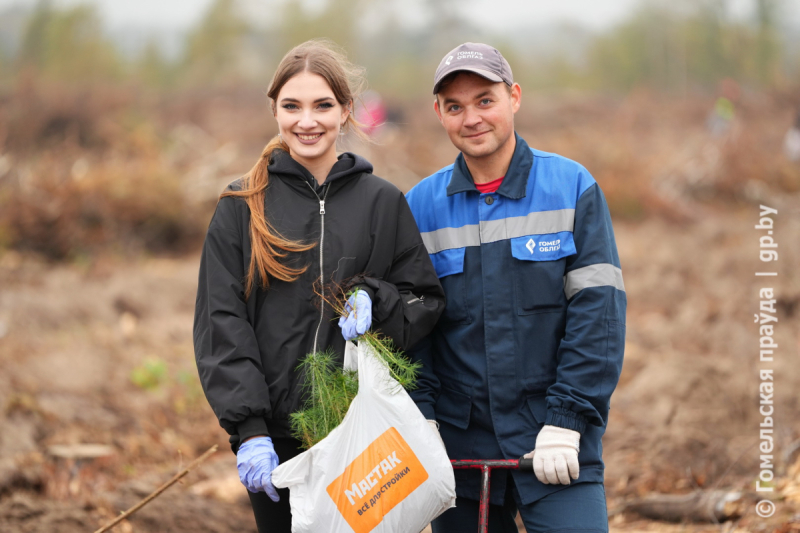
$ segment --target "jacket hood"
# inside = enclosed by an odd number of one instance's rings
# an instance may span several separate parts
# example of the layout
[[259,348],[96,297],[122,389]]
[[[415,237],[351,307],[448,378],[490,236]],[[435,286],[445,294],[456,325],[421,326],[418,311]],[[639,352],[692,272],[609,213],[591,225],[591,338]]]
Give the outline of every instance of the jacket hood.
[[302,165],[294,159],[285,150],[276,150],[273,154],[267,171],[271,174],[296,177],[306,181],[317,192],[323,187],[337,180],[348,177],[373,172],[373,166],[367,160],[360,156],[349,152],[342,153],[331,169],[324,183],[320,185],[310,172]]

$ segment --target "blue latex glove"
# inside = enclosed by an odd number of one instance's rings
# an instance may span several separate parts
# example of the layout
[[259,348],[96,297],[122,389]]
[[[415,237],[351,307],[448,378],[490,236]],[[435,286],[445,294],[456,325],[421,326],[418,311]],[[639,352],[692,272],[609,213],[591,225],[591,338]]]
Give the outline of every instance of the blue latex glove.
[[352,340],[368,331],[371,326],[372,318],[372,302],[367,292],[362,290],[357,290],[354,294],[350,296],[345,306],[346,315],[341,316],[338,323],[343,335],[346,340]]
[[256,437],[245,442],[240,446],[237,455],[237,467],[241,482],[251,492],[255,493],[261,491],[266,492],[270,499],[277,503],[280,499],[276,489],[271,480],[272,471],[278,466],[279,460],[270,437]]

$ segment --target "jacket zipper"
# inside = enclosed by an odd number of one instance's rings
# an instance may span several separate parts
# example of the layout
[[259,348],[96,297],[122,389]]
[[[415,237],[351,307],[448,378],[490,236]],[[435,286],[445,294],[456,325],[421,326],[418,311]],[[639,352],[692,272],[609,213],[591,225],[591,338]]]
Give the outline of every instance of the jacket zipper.
[[[324,296],[324,246],[324,231],[325,227],[324,223],[325,217],[325,203],[330,186],[330,183],[326,186],[324,195],[321,199],[318,194],[310,184],[307,181],[306,183],[318,199],[320,208],[319,212],[321,219],[321,231],[319,247],[320,263],[320,290],[323,296]],[[324,318],[324,298],[320,307],[320,317],[315,334],[312,354],[317,352],[318,335]]]

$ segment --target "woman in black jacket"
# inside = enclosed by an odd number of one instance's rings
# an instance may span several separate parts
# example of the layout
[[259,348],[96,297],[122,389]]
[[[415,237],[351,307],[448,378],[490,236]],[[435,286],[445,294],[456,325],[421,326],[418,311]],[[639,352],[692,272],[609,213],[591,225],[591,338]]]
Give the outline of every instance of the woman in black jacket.
[[[328,44],[311,40],[292,49],[280,63],[267,93],[281,134],[271,140],[250,172],[223,191],[208,229],[201,260],[194,326],[195,357],[205,394],[222,426],[229,434],[243,484],[247,486],[260,532],[290,531],[291,519],[287,489],[276,490],[269,476],[278,463],[300,454],[300,443],[291,436],[288,416],[302,406],[302,376],[295,371],[302,356],[331,348],[342,362],[345,339],[362,333],[372,324],[406,350],[432,329],[444,307],[444,295],[405,198],[395,186],[373,175],[370,163],[353,153],[336,154],[336,141],[340,134],[356,125],[351,114],[363,77]],[[333,311],[314,293],[314,287],[345,283],[353,279],[362,290],[350,302],[360,320],[351,312],[337,328]]]

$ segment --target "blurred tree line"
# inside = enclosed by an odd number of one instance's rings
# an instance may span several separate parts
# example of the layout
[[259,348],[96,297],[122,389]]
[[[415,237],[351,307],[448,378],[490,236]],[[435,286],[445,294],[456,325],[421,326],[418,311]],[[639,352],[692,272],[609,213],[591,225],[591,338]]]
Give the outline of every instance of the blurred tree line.
[[646,5],[611,33],[598,37],[588,54],[588,60],[593,69],[588,81],[600,87],[626,90],[642,84],[662,90],[684,92],[695,87],[708,87],[723,78],[732,78],[764,88],[784,87],[791,75],[791,68],[784,69],[785,56],[777,26],[779,9],[778,0],[755,0],[755,18],[749,23],[733,23],[726,18],[726,1],[712,0],[698,3],[688,16],[655,4]]
[[463,40],[483,40],[497,45],[509,59],[521,84],[537,89],[570,89],[624,92],[639,86],[680,94],[693,90],[713,89],[719,80],[728,77],[761,89],[792,87],[798,80],[800,61],[778,27],[782,11],[788,7],[780,0],[753,0],[751,20],[731,19],[727,0],[701,0],[676,6],[662,1],[645,1],[625,20],[602,33],[586,35],[577,54],[557,44],[528,48],[523,36],[525,29],[494,35],[478,28],[460,16],[456,0],[427,0],[426,11],[431,15],[421,24],[409,27],[397,15],[403,4],[397,0],[325,0],[311,9],[303,2],[268,2],[269,21],[257,21],[235,0],[215,0],[197,25],[186,34],[181,54],[169,58],[154,39],[133,58],[120,52],[92,6],[57,7],[48,0],[42,0],[28,13],[17,46],[4,45],[0,54],[0,84],[9,85],[23,73],[50,81],[69,84],[133,81],[159,90],[237,84],[248,80],[265,86],[278,60],[291,46],[309,38],[326,37],[345,47],[353,60],[367,66],[371,87],[400,99],[427,94],[432,74],[442,54]]
[[[366,67],[370,84],[401,117],[407,102],[429,99],[433,74],[442,55],[462,41],[483,41],[495,45],[507,57],[525,90],[624,93],[643,86],[658,94],[707,96],[729,85],[780,94],[800,87],[799,37],[785,31],[781,21],[789,0],[751,0],[751,19],[732,18],[727,0],[645,0],[620,23],[599,33],[576,26],[530,24],[493,33],[462,14],[475,7],[471,0],[414,0],[426,17],[409,22],[406,0],[212,0],[200,19],[170,48],[158,34],[144,35],[133,48],[119,33],[112,34],[92,5],[70,5],[41,0],[32,8],[14,7],[0,13],[0,255],[4,249],[30,250],[54,260],[85,258],[101,250],[162,252],[193,249],[201,240],[220,185],[216,180],[243,168],[236,151],[255,157],[275,126],[250,112],[265,102],[261,96],[279,60],[292,46],[310,38],[327,37],[345,48],[353,61]],[[568,134],[553,146],[569,155],[577,150],[603,184],[615,215],[638,217],[647,207],[664,205],[641,177],[650,171],[651,161],[619,135],[597,141],[607,122],[596,129],[581,116],[583,138]],[[800,190],[800,173],[768,148],[755,153],[738,149],[758,137],[775,147],[781,142],[767,135],[777,123],[765,121],[724,152],[720,183],[732,190],[758,175],[786,191]],[[429,132],[419,131],[380,153],[403,179],[413,179],[434,167],[435,155]],[[684,132],[691,120],[664,128]]]

